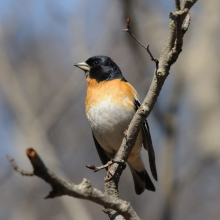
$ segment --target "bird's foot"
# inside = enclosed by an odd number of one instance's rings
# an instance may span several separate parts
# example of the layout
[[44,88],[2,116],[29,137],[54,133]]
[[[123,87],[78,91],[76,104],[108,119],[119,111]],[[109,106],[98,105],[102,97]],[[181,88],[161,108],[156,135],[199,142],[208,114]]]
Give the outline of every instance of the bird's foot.
[[118,163],[119,165],[115,173],[113,175],[110,171],[110,168],[112,164],[108,167],[108,173],[107,171],[108,178],[105,179],[105,182],[109,182],[110,181],[114,178],[117,173],[118,168],[121,166],[123,170],[126,168],[126,164],[124,160],[116,161],[112,160],[113,163]]

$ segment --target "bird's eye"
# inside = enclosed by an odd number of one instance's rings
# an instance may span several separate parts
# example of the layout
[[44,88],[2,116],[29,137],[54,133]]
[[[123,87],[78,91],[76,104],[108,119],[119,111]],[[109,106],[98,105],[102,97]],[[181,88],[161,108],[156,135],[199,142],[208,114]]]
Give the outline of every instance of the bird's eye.
[[94,61],[94,65],[98,65],[98,61]]

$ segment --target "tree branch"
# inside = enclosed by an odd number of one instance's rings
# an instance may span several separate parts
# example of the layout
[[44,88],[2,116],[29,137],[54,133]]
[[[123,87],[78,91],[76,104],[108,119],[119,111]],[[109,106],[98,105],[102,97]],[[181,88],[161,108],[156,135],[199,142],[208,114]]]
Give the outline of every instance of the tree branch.
[[15,171],[16,171],[22,175],[23,176],[34,176],[34,173],[32,172],[28,172],[23,170],[18,167],[13,158],[8,155],[6,155],[7,158],[10,162]]
[[[170,13],[169,28],[168,34],[159,60],[158,68],[155,69],[154,76],[151,85],[147,94],[142,104],[135,114],[128,128],[127,133],[123,140],[118,152],[115,158],[115,161],[127,161],[129,155],[135,143],[138,134],[143,123],[149,115],[153,108],[156,102],[161,90],[165,80],[169,74],[169,71],[172,64],[175,63],[182,49],[182,40],[184,34],[180,35],[180,31],[184,20],[190,9],[197,0],[186,0],[178,13],[178,19],[176,19],[176,13]],[[118,197],[118,183],[120,178],[121,170],[120,171],[119,175],[115,178],[109,182],[105,183],[105,192],[114,196]],[[113,175],[118,169],[118,164],[113,164],[110,169],[110,171]],[[187,25],[188,29],[190,18],[186,21]],[[177,37],[180,38],[182,39],[177,39]]]
[[125,162],[123,161],[116,161],[112,159],[112,160],[109,161],[105,164],[99,167],[97,167],[93,165],[86,165],[86,167],[92,170],[94,170],[94,172],[96,172],[109,167],[110,166],[115,163],[121,164],[126,166]]
[[[170,21],[169,30],[165,43],[164,47],[159,60],[159,67],[155,74],[152,82],[146,97],[145,98],[143,103],[138,110],[134,116],[128,128],[126,137],[123,140],[120,148],[116,156],[115,160],[118,161],[122,160],[127,161],[129,155],[134,145],[139,131],[141,126],[144,121],[149,115],[158,97],[164,82],[169,73],[170,67],[177,59],[176,55],[179,55],[180,51],[172,50],[176,47],[174,43],[176,39],[176,35],[177,25],[182,25],[182,23],[177,23],[171,15]],[[188,0],[192,3],[191,7],[198,0]],[[119,165],[115,164],[111,168],[114,170]],[[181,12],[184,12],[186,8],[182,8]],[[183,16],[185,18],[183,13],[182,17]]]
[[149,49],[149,45],[150,47],[149,43],[146,47],[142,42],[141,44],[141,41],[137,39],[135,35],[131,32],[130,25],[130,18],[127,18],[127,29],[122,29],[123,32],[128,32],[138,44],[146,50],[147,50],[147,51],[150,56],[152,61],[154,61],[157,65],[158,63],[159,62],[157,58],[154,58],[152,54]]
[[82,183],[78,184],[70,183],[66,181],[59,177],[49,169],[46,166],[34,149],[28,148],[26,153],[33,167],[33,172],[27,172],[23,170],[18,168],[18,166],[14,163],[14,159],[9,156],[7,156],[13,167],[16,171],[22,175],[31,173],[32,174],[27,176],[36,176],[42,179],[52,186],[52,191],[44,198],[46,199],[66,195],[78,198],[89,200],[108,208],[115,210],[129,220],[140,220],[140,219],[135,212],[131,206],[129,202],[107,195],[102,192],[91,186],[90,181],[85,178],[83,179]]

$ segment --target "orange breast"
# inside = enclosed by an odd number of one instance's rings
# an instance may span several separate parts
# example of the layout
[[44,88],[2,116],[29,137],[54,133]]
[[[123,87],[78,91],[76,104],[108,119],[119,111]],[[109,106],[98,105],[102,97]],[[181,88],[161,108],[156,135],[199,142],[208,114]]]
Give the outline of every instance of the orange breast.
[[111,98],[111,102],[112,102],[119,106],[122,106],[132,111],[134,111],[135,107],[134,106],[134,98],[135,96],[139,99],[138,95],[136,91],[129,83],[122,81],[120,80],[122,79],[117,79],[109,81],[103,81],[98,83],[95,79],[90,79],[92,78],[87,77],[87,87],[88,85],[85,101],[85,108],[86,112],[92,107],[97,105],[101,102],[107,99]]

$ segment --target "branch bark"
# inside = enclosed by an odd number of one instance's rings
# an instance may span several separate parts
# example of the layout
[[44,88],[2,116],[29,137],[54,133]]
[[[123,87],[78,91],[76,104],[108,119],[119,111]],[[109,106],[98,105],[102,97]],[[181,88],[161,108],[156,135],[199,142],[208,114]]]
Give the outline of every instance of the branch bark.
[[[159,61],[158,68],[155,69],[154,76],[151,85],[147,94],[142,104],[135,114],[130,124],[126,135],[123,140],[118,152],[115,158],[115,161],[127,161],[129,155],[135,143],[138,134],[143,123],[149,115],[153,108],[156,102],[159,95],[164,82],[169,74],[169,71],[172,64],[175,63],[179,55],[182,50],[183,39],[183,32],[181,31],[183,26],[188,28],[190,20],[189,18],[185,20],[186,15],[187,15],[190,9],[198,0],[185,0],[183,3],[180,11],[174,13],[170,13],[169,28],[168,34],[166,38],[165,42]],[[117,197],[118,195],[118,185],[120,177],[119,173],[118,177],[106,183],[105,184],[105,193],[113,195]],[[116,171],[123,172],[120,169],[118,164],[113,164],[110,169],[110,173],[114,174]],[[110,213],[107,214],[111,217]],[[184,20],[186,21],[183,23]]]

